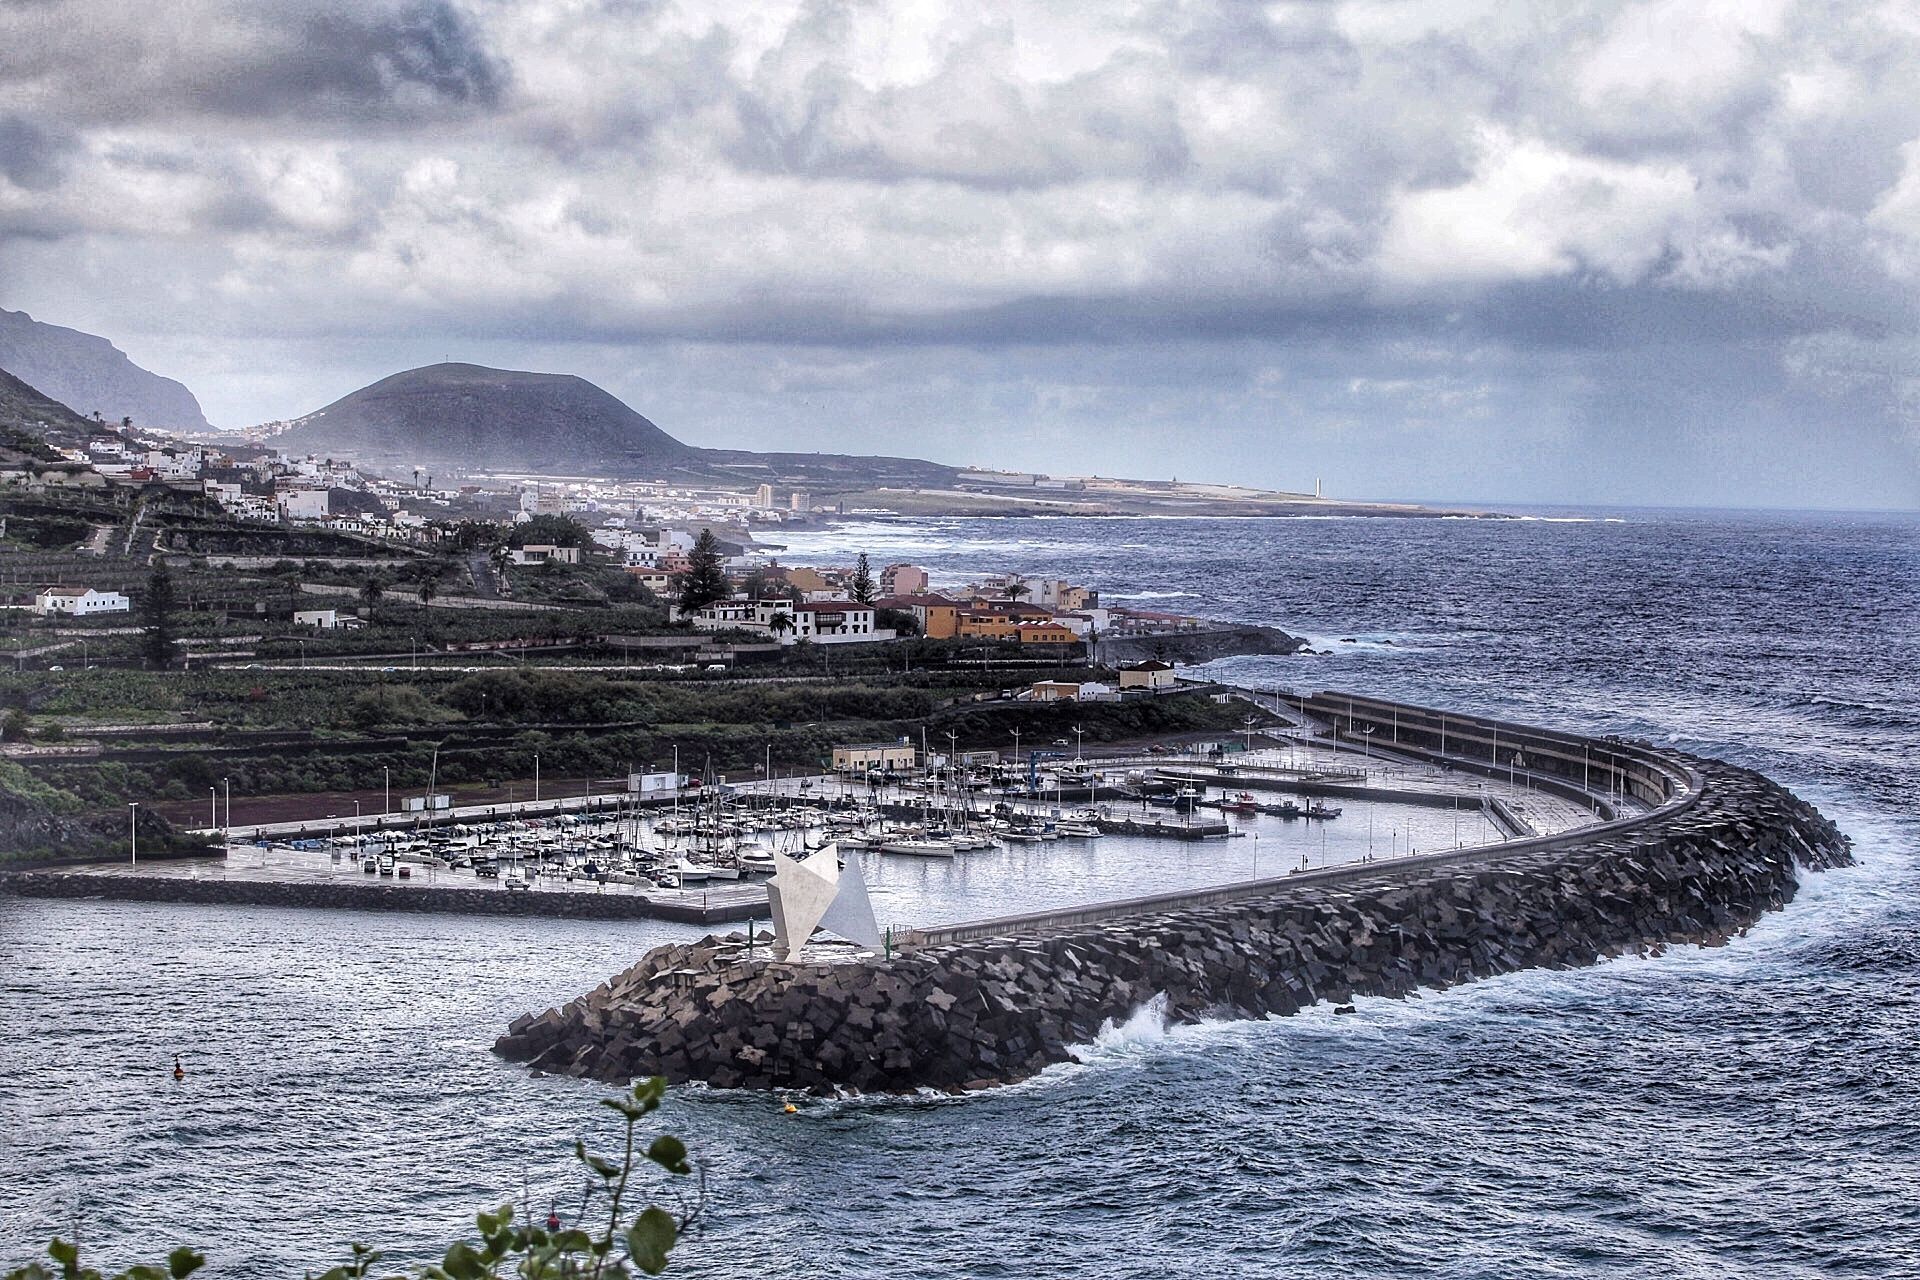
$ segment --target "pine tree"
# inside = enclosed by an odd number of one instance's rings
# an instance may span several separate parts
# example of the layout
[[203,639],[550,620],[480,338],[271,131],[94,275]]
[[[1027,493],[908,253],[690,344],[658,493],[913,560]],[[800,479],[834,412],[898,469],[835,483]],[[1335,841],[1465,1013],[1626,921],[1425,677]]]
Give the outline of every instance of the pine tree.
[[689,556],[689,569],[681,576],[679,606],[682,614],[691,614],[730,595],[731,589],[723,565],[723,558],[717,540],[709,528],[703,528]]
[[150,576],[142,609],[144,618],[143,645],[144,654],[150,664],[162,668],[170,667],[176,646],[174,621],[177,599],[170,573],[163,560],[155,566]]
[[871,604],[876,596],[876,590],[866,553],[862,552],[858,557],[851,583],[851,590],[854,599],[863,604]]

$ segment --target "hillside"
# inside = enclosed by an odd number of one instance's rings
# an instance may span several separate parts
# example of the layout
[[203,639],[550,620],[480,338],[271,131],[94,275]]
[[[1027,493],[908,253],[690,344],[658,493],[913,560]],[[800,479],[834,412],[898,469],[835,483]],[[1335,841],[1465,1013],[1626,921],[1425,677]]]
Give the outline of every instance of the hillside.
[[398,474],[416,466],[445,471],[680,479],[689,482],[763,482],[833,491],[885,483],[938,483],[951,478],[953,470],[920,460],[823,454],[771,454],[700,448],[682,443],[607,391],[577,376],[493,369],[467,364],[443,363],[394,374],[297,420],[271,442],[281,453],[348,457],[372,469]]
[[404,371],[367,386],[297,420],[272,444],[286,454],[314,453],[350,457],[375,469],[402,470],[414,466],[537,472],[591,471],[610,474],[664,473],[688,462],[696,453],[603,389],[577,376],[490,369],[469,364],[445,363]]
[[60,457],[48,445],[49,440],[63,444],[77,444],[105,429],[0,367],[0,461],[51,460]]
[[103,337],[34,320],[28,313],[0,310],[0,366],[55,400],[75,407],[82,415],[98,411],[104,419],[117,424],[124,417],[131,417],[137,425],[170,430],[201,431],[210,430],[197,399],[184,385],[141,368]]

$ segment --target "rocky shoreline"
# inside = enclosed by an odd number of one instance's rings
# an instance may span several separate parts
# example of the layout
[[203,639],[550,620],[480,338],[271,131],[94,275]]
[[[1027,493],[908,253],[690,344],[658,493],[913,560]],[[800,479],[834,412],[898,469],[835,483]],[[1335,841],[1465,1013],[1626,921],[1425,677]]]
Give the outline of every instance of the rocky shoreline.
[[1275,628],[1250,624],[1215,623],[1199,630],[1142,636],[1102,637],[1099,641],[1100,659],[1109,663],[1122,663],[1153,659],[1187,665],[1198,664],[1229,656],[1264,655],[1289,655],[1308,650],[1308,641]]
[[1699,791],[1661,814],[1518,852],[1498,849],[1415,869],[1369,868],[1336,884],[1280,885],[1260,895],[1195,909],[1126,917],[1052,936],[1007,936],[918,947],[882,960],[776,964],[739,935],[658,949],[586,996],[513,1022],[495,1051],[544,1071],[616,1082],[649,1073],[721,1087],[873,1092],[976,1089],[1028,1078],[1158,997],[1176,1023],[1223,1015],[1258,1018],[1365,995],[1401,996],[1527,968],[1570,968],[1680,944],[1720,945],[1793,897],[1801,872],[1850,863],[1850,842],[1816,810],[1759,774],[1712,760],[1661,754],[1699,777]]

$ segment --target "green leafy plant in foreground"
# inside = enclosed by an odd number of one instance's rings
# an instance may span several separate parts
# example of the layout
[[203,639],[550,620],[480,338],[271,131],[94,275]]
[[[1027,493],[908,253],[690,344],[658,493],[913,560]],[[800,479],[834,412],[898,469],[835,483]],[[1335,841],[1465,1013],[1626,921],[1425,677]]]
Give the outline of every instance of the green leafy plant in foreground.
[[[514,1275],[529,1280],[628,1280],[636,1271],[652,1276],[665,1270],[672,1247],[698,1222],[705,1205],[704,1180],[679,1138],[662,1134],[640,1149],[638,1124],[662,1105],[667,1085],[663,1078],[638,1081],[628,1092],[602,1102],[624,1118],[624,1143],[618,1159],[597,1155],[576,1140],[575,1154],[594,1179],[576,1226],[516,1222],[513,1204],[475,1216],[479,1240],[459,1240],[447,1247],[440,1261],[419,1269],[418,1280],[497,1280]],[[694,1193],[680,1196],[677,1213],[650,1204],[627,1219],[630,1182],[640,1161],[650,1162],[677,1178],[694,1177]],[[101,1271],[80,1265],[78,1245],[56,1238],[47,1250],[51,1263],[36,1260],[6,1273],[5,1280],[105,1280]],[[206,1263],[205,1255],[185,1247],[173,1249],[163,1265],[139,1264],[122,1271],[112,1280],[185,1280]],[[382,1252],[357,1242],[350,1247],[350,1260],[326,1270],[312,1280],[366,1280],[377,1275]],[[604,1217],[597,1234],[584,1227],[596,1196],[605,1199]]]

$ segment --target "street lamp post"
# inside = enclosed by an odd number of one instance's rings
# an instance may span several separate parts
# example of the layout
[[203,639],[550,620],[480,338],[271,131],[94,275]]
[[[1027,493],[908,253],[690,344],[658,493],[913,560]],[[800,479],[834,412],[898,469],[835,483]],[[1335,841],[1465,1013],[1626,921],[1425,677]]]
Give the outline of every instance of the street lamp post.
[[390,815],[391,811],[390,804],[390,767],[383,765],[383,817]]
[[137,865],[137,802],[129,802],[130,829],[130,865]]
[[533,757],[534,761],[534,802],[537,804],[540,798],[540,755],[536,752]]

